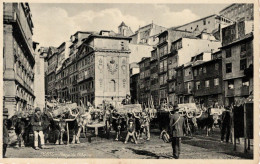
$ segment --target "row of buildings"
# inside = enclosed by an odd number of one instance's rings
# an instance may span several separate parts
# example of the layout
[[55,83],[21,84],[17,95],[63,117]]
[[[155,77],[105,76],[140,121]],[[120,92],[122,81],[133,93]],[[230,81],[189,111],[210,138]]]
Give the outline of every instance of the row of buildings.
[[44,106],[45,99],[44,96],[44,56],[42,56],[41,49],[38,48],[39,43],[35,42],[32,40],[34,24],[33,26],[32,14],[28,3],[3,3],[3,109],[9,109],[3,112],[8,112],[10,117],[17,111],[30,110],[37,106]]
[[168,100],[171,104],[188,103],[196,102],[202,104],[207,107],[214,105],[222,106],[241,103],[253,90],[253,19],[253,4],[233,4],[220,11],[220,15],[213,15],[176,27],[170,28],[166,30],[158,35],[159,42],[154,47],[151,53],[150,57],[144,57],[137,65],[133,65],[130,71],[134,72],[130,78],[131,94],[134,101],[148,105],[152,99],[154,104],[158,106],[161,101]]
[[87,105],[88,102],[94,105],[102,104],[103,101],[109,101],[115,104],[122,102],[126,95],[130,95],[130,78],[129,63],[135,63],[141,60],[142,57],[149,56],[151,51],[153,50],[153,46],[158,39],[157,35],[167,28],[152,23],[138,29],[135,33],[123,22],[118,26],[118,34],[113,31],[101,30],[100,32],[86,31],[78,31],[70,37],[70,41],[64,42],[58,47],[50,47],[45,51],[46,55],[47,70],[45,74],[45,81],[46,85],[45,90],[46,94],[49,99],[58,99],[62,101],[70,101]]

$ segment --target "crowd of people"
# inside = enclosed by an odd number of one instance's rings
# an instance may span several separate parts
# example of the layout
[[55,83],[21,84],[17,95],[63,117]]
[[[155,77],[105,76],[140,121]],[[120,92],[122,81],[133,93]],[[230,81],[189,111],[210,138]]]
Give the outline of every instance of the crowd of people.
[[[150,119],[148,111],[143,110],[141,113],[137,114],[134,112],[128,112],[126,119],[126,126],[127,134],[123,142],[126,143],[131,139],[136,145],[140,136],[140,129],[136,129],[142,126],[146,126],[146,139],[150,141]],[[169,132],[172,145],[173,153],[174,158],[178,159],[180,155],[181,139],[184,135],[184,130],[183,132],[185,121],[184,117],[179,113],[179,106],[174,106],[172,111],[169,116],[170,118],[169,126],[170,130]],[[30,122],[32,126],[33,133],[34,139],[34,146],[35,150],[43,149],[46,148],[45,143],[42,124],[43,124],[41,115],[41,111],[39,107],[35,108],[35,112],[31,118]],[[229,139],[231,130],[232,116],[229,108],[226,108],[222,115],[221,138],[222,143],[226,137],[226,142],[229,142]],[[8,143],[8,129],[7,127],[8,111],[9,110],[5,109],[3,114],[4,118],[3,129],[3,157],[5,157],[7,147]],[[112,117],[110,121],[111,125],[113,121],[117,120],[120,116],[114,106],[110,104],[111,117]],[[140,121],[142,117],[143,121],[141,123]],[[128,101],[125,101],[126,105]],[[135,125],[139,123],[139,126]],[[40,146],[38,144],[40,140]],[[112,128],[116,129],[117,127]]]

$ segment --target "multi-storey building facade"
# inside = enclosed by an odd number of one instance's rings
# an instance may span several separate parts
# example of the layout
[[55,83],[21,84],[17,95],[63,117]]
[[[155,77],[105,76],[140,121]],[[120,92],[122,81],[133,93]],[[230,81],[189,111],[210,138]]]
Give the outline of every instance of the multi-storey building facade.
[[248,20],[253,20],[254,18],[254,4],[250,3],[236,3],[228,6],[219,12],[220,15],[230,19],[236,21],[243,19]]
[[152,23],[145,26],[139,28],[134,34],[130,36],[132,39],[130,43],[133,44],[145,44],[149,45],[154,46],[158,43],[158,34],[159,34],[167,29],[167,28],[157,25],[153,23]]
[[31,12],[30,7],[28,3],[3,3],[3,37],[4,41],[3,48],[3,84],[4,88],[3,93],[4,98],[3,104],[5,108],[8,108],[9,115],[11,118],[15,111],[18,111],[30,109],[34,107],[34,102],[35,98],[34,91],[34,77],[35,56],[34,51],[35,47],[32,40],[33,30],[33,23],[31,17]]
[[[171,52],[171,43],[183,37],[188,36],[192,36],[197,35],[194,33],[185,31],[177,30],[173,29],[175,28],[171,28],[159,34],[159,42],[156,49],[157,49],[158,65],[159,69],[158,74],[160,88],[159,93],[159,97],[160,101],[168,98],[168,89],[169,87],[167,81],[168,83],[168,56]],[[172,90],[171,92],[171,99],[169,99],[169,102],[174,103],[174,97],[172,94]],[[173,63],[170,64],[171,69],[173,64]],[[173,58],[169,59],[169,64],[170,62],[170,61]],[[170,69],[169,72],[171,73]]]
[[150,68],[150,84],[151,98],[153,102],[154,105],[157,106],[159,105],[159,86],[160,88],[158,74],[159,69],[158,65],[158,61],[157,52],[155,48],[151,53]]
[[223,61],[222,59],[223,76],[225,92],[225,105],[238,104],[245,98],[249,96],[249,94],[253,92],[253,76],[248,76],[244,73],[246,69],[253,66],[253,32],[248,31],[246,27],[247,26],[246,21],[243,21],[230,26],[223,29],[222,33],[223,37],[223,41],[221,49],[222,49],[222,55]]
[[150,57],[146,57],[148,58],[143,58],[142,61],[139,62],[140,72],[139,82],[140,84],[140,98],[139,102],[145,105],[149,104],[148,103],[148,99],[151,97],[150,90]]
[[85,39],[94,32],[77,31],[74,35],[71,36],[71,41],[72,43],[70,47],[69,46],[70,50],[67,66],[68,68],[69,80],[68,85],[69,95],[69,99],[70,101],[79,103],[79,98],[78,100],[79,95],[79,91],[77,83],[78,75],[78,66],[77,57],[78,47],[83,43],[83,39]]
[[57,95],[55,91],[56,79],[56,75],[57,61],[57,48],[53,47],[49,47],[47,54],[46,61],[47,59],[48,67],[46,73],[46,78],[47,84],[46,89],[47,87],[47,91],[46,93],[50,98],[55,99],[57,98]]
[[115,103],[121,103],[128,93],[130,95],[130,91],[129,66],[129,59],[130,51],[128,45],[131,38],[122,36],[116,36],[108,31],[101,31],[99,35],[95,34],[90,35],[79,48],[79,52],[78,67],[79,68],[78,83],[80,94],[80,98],[84,100],[84,102],[88,101],[96,105],[102,104],[104,100]]
[[222,70],[222,59],[220,58],[216,58],[208,61],[198,62],[193,64],[192,69],[194,81],[194,87],[193,92],[195,100],[195,102],[200,103],[198,104],[203,104],[203,106],[208,108],[209,107],[216,106],[216,107],[225,105],[224,104],[224,91],[223,87]]

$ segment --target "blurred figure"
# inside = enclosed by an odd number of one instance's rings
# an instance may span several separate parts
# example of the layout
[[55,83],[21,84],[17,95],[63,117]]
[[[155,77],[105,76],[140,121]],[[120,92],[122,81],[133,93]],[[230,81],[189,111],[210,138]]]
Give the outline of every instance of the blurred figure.
[[6,154],[7,147],[9,142],[9,137],[7,125],[8,114],[8,110],[6,107],[3,112],[3,158],[6,158],[5,154]]
[[31,120],[32,127],[34,134],[34,144],[35,150],[39,150],[38,143],[38,136],[40,136],[40,140],[41,148],[43,149],[45,148],[44,137],[42,124],[42,120],[41,111],[39,107],[38,106],[35,110],[35,114],[33,116]]
[[221,136],[221,142],[225,141],[224,140],[224,136],[226,135],[226,143],[230,142],[229,141],[230,134],[231,130],[231,112],[229,107],[224,108],[227,109],[223,112],[222,117],[222,121]]

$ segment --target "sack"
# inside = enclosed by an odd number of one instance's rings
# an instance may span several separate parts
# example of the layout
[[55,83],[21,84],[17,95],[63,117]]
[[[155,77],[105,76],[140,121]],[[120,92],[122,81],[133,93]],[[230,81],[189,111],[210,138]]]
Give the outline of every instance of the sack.
[[164,130],[161,132],[161,137],[164,142],[167,143],[171,142],[171,138],[169,134]]

